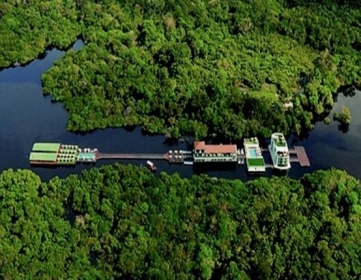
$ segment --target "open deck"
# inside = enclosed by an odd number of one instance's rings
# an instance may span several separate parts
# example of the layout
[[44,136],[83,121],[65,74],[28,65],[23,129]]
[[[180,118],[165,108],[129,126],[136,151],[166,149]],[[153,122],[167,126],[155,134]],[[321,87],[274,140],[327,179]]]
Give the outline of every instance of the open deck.
[[289,150],[290,155],[291,154],[296,155],[296,158],[291,158],[290,161],[293,162],[299,162],[300,166],[304,167],[308,167],[310,166],[310,162],[308,158],[307,154],[303,146],[294,146],[294,148]]

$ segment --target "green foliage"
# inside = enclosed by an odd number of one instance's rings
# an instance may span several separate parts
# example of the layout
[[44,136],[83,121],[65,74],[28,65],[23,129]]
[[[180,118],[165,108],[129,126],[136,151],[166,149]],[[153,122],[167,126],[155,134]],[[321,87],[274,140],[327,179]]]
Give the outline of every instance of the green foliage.
[[54,178],[47,183],[41,183],[39,177],[29,171],[4,171],[0,176],[0,238],[0,273],[4,279],[51,277],[73,279],[308,279],[354,279],[354,275],[360,274],[360,238],[361,190],[360,182],[339,170],[320,171],[306,175],[300,181],[287,178],[260,178],[245,184],[238,180],[213,180],[206,176],[194,176],[190,180],[162,173],[156,178],[148,169],[116,164],[86,171],[79,175],[72,175],[65,179]]
[[[361,70],[361,59],[358,52],[361,46],[360,9],[349,1],[324,1],[316,7],[312,1],[281,1],[277,0],[257,1],[170,1],[117,1],[113,0],[95,1],[52,0],[29,1],[11,1],[1,4],[0,34],[4,35],[0,43],[0,65],[6,66],[15,61],[24,62],[28,61],[50,45],[65,47],[79,35],[85,40],[85,47],[77,52],[70,51],[43,75],[44,93],[51,94],[54,100],[63,102],[69,114],[68,129],[74,131],[87,131],[98,128],[140,125],[146,131],[178,138],[186,134],[192,134],[199,138],[209,135],[221,135],[228,138],[239,138],[252,135],[268,136],[274,131],[299,133],[304,129],[312,129],[315,121],[323,118],[333,106],[333,98],[341,84],[360,84]],[[294,108],[286,110],[283,105],[291,102]]]
[[75,279],[81,276],[91,277],[97,276],[96,270],[91,265],[89,258],[89,248],[82,244],[79,231],[72,228],[70,222],[65,220],[66,212],[62,199],[54,199],[41,191],[46,188],[46,184],[41,182],[39,177],[30,171],[18,171],[8,170],[0,174],[0,234],[1,238],[0,249],[0,274],[5,279],[21,279],[50,278],[48,277]]
[[[359,39],[358,12],[352,12],[352,16],[346,23],[343,16],[349,12],[347,6],[340,9],[313,9],[302,6],[290,9],[284,7],[274,0],[269,0],[266,4],[259,2],[255,4],[245,2],[235,5],[231,2],[201,1],[190,5],[170,2],[166,5],[161,5],[132,1],[122,7],[110,0],[101,5],[88,2],[82,6],[84,28],[83,35],[87,46],[77,53],[71,52],[43,76],[44,92],[52,94],[54,100],[62,101],[69,112],[68,130],[82,131],[113,126],[141,125],[147,131],[177,137],[186,134],[194,134],[197,138],[216,134],[231,138],[240,138],[245,135],[270,135],[274,130],[299,133],[302,127],[308,129],[313,128],[313,122],[328,112],[333,105],[333,95],[341,84],[357,82],[359,73],[357,53],[352,49],[352,44]],[[283,104],[292,100],[294,104],[293,110],[284,110]],[[309,81],[303,90],[299,82],[301,74]],[[350,78],[350,70],[354,78]]]
[[76,9],[75,1],[71,0],[63,0],[59,1],[49,0],[26,0],[24,1],[3,1],[0,4],[0,68],[9,66],[14,63],[25,63],[32,60],[45,51],[46,47],[54,46],[58,48],[67,48],[80,34],[80,24],[77,20],[78,11]]
[[350,125],[351,121],[351,113],[348,107],[342,106],[341,111],[339,112],[335,112],[333,116],[333,119],[337,121],[342,125]]

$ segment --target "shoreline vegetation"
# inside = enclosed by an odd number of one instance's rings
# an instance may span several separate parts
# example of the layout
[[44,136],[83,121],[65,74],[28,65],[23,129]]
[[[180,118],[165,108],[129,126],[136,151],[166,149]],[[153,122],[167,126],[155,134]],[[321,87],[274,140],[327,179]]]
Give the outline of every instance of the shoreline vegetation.
[[0,173],[0,253],[0,272],[4,279],[28,278],[37,279],[46,277],[74,279],[293,279],[353,279],[361,273],[360,246],[361,185],[359,181],[340,170],[319,171],[303,176],[299,181],[285,177],[261,178],[244,183],[239,180],[213,179],[207,176],[194,176],[188,179],[162,173],[157,177],[145,168],[115,164],[85,171],[80,175],[72,175],[64,179],[54,178],[47,182],[41,182],[40,178],[29,170],[8,170]]
[[273,0],[249,2],[245,1],[196,1],[191,4],[187,1],[124,1],[122,5],[112,0],[95,1],[69,0],[59,1],[48,0],[36,1],[28,0],[23,2],[11,1],[1,4],[0,33],[3,38],[0,43],[0,66],[5,67],[17,62],[26,63],[50,46],[66,48],[77,38],[82,37],[86,46],[76,52],[71,50],[42,76],[44,94],[51,94],[53,101],[62,101],[69,115],[67,130],[81,132],[102,128],[140,125],[146,132],[164,134],[175,139],[189,134],[201,139],[207,136],[221,136],[237,140],[250,135],[267,137],[274,131],[299,134],[312,128],[314,123],[325,118],[332,107],[338,90],[342,85],[361,85],[361,25],[361,8],[352,1],[323,1],[316,5],[311,1],[290,1]]

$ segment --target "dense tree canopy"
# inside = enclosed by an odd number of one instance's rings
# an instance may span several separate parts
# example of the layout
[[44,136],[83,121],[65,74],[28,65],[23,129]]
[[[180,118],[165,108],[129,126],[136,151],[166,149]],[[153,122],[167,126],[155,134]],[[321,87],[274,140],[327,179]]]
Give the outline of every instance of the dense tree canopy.
[[63,180],[55,178],[47,182],[41,182],[38,176],[29,171],[4,171],[0,176],[0,237],[0,273],[3,279],[14,279],[27,277],[31,279],[55,278],[70,279],[279,279],[358,279],[361,273],[361,248],[359,244],[361,228],[361,187],[359,181],[338,170],[320,171],[305,176],[299,180],[293,180],[286,177],[262,178],[245,183],[238,180],[212,179],[206,176],[195,176],[190,179],[183,179],[176,175],[171,176],[163,173],[156,177],[147,170],[131,166],[113,165],[85,171],[80,175],[72,175]]
[[15,63],[25,63],[31,61],[44,51],[48,47],[55,46],[59,48],[66,48],[80,35],[80,24],[77,19],[76,3],[72,0],[63,0],[59,1],[49,0],[3,0],[0,4],[0,68],[8,66]]
[[267,136],[275,130],[299,133],[304,129],[311,129],[314,121],[324,117],[333,104],[333,98],[340,85],[360,83],[361,71],[361,24],[361,9],[349,1],[305,1],[292,0],[240,1],[197,0],[191,2],[183,0],[173,1],[152,1],[136,0],[126,1],[104,0],[100,1],[65,0],[7,1],[1,5],[0,32],[2,39],[0,43],[0,65],[6,66],[15,61],[26,62],[50,44],[61,47],[67,46],[77,36],[82,36],[86,45],[78,52],[70,51],[47,72],[43,76],[44,92],[52,95],[53,100],[62,101],[69,113],[68,130],[83,131],[114,126],[140,125],[147,131],[177,137],[186,134],[193,134],[198,138],[215,134],[231,138],[253,135]]

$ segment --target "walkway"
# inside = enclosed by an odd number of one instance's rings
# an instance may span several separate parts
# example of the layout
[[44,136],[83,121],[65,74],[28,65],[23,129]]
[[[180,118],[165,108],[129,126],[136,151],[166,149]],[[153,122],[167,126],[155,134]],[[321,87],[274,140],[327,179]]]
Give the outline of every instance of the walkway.
[[168,160],[168,154],[137,154],[119,153],[97,153],[96,158],[97,160],[104,159],[132,159],[136,160],[138,159],[142,159],[149,160],[147,159],[162,160]]

